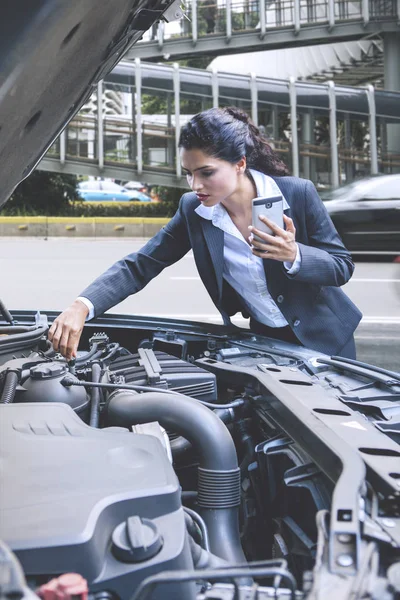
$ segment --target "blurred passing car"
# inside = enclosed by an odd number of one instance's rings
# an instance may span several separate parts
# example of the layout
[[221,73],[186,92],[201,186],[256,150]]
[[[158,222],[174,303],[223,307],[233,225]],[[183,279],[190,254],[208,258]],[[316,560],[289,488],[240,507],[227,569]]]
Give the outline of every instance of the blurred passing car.
[[77,186],[78,193],[81,198],[86,201],[94,201],[98,202],[105,201],[110,202],[114,201],[118,202],[125,201],[132,201],[151,202],[151,197],[136,189],[130,190],[111,181],[97,180],[89,181],[80,182]]
[[393,175],[371,176],[323,193],[321,195],[329,214],[348,249],[354,253],[400,255],[400,175]]

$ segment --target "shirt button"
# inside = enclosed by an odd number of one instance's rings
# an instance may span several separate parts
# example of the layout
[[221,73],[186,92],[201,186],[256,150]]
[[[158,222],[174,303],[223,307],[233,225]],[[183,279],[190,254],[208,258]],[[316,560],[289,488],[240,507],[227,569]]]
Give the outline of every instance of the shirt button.
[[300,321],[301,320],[297,319],[293,322],[293,326],[296,327],[300,325]]
[[283,295],[279,295],[277,298],[277,302],[280,303],[282,303],[284,301],[284,297]]

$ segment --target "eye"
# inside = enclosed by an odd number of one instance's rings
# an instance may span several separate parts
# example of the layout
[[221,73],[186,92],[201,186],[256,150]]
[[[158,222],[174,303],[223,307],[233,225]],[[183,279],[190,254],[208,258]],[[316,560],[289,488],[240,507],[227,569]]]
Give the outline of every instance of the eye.
[[203,171],[202,173],[204,177],[211,177],[214,173],[214,171]]

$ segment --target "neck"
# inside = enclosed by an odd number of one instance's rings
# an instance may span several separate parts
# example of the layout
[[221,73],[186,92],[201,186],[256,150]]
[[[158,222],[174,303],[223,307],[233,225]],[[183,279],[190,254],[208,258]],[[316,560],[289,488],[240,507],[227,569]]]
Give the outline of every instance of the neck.
[[223,201],[224,206],[231,218],[242,218],[250,215],[250,220],[251,222],[252,204],[252,200],[257,194],[256,188],[253,180],[246,175],[243,175],[241,182],[236,191],[228,198]]

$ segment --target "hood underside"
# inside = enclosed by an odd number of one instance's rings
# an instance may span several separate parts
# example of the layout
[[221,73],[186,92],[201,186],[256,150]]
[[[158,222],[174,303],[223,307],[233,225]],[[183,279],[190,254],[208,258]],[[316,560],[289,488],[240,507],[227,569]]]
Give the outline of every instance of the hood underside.
[[123,55],[162,14],[171,5],[171,0],[113,0],[113,2],[93,0],[19,0],[12,2],[6,0],[0,24],[0,179],[2,183],[0,194],[0,207],[5,203],[18,183],[29,174],[58,135],[92,93],[94,85],[108,73]]

